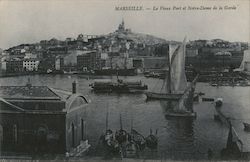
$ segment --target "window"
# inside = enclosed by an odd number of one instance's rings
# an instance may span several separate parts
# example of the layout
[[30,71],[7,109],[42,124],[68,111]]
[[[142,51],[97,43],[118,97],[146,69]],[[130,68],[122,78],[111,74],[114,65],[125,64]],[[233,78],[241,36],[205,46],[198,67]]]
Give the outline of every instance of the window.
[[74,147],[75,145],[75,128],[73,123],[71,124],[71,128],[72,140],[71,138],[72,142],[71,140],[71,146]]
[[13,140],[14,144],[17,144],[18,142],[18,133],[17,126],[15,123],[13,126]]
[[2,145],[3,139],[3,128],[1,124],[0,125],[0,145]]
[[82,118],[81,121],[81,140],[85,140],[85,135],[86,127],[86,123]]

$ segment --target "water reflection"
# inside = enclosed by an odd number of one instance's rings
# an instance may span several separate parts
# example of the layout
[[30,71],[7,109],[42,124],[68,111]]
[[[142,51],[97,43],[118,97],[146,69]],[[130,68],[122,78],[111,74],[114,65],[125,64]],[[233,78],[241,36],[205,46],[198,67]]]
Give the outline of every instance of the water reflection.
[[176,101],[168,101],[170,100],[166,101],[161,100],[160,103],[161,106],[163,110],[163,114],[165,114],[165,115],[169,112],[170,112],[175,108],[178,106],[178,102]]
[[165,115],[168,111],[173,109],[178,103],[173,101],[162,101],[160,102],[161,104],[162,110],[166,120],[165,133],[168,134],[168,140],[167,138],[168,143],[167,150],[163,153],[165,154],[163,158],[167,158],[183,160],[184,159],[194,159],[197,157],[193,155],[197,152],[197,148],[195,143],[194,126],[194,118],[186,117],[170,117]]

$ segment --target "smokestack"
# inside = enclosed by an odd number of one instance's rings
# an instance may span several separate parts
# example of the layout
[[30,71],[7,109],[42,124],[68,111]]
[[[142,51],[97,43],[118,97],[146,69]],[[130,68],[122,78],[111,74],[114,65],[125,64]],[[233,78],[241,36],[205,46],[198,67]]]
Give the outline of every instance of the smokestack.
[[76,92],[76,82],[75,80],[72,84],[72,93],[75,94]]

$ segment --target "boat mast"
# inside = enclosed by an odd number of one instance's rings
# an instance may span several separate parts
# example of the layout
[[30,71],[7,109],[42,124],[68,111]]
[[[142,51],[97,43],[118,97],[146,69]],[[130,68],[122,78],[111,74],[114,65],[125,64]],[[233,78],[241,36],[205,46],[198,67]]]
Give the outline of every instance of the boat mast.
[[120,130],[123,130],[122,122],[122,118],[120,113]]
[[169,50],[167,57],[168,71],[168,76],[166,76],[168,80],[167,85],[167,91],[168,89],[167,93],[172,93],[171,90],[171,58],[170,51],[171,53],[170,48],[170,43],[169,45],[169,49],[168,52]]
[[132,134],[133,126],[133,115],[131,115],[131,132]]
[[[107,106],[106,120],[106,132],[108,129],[108,120],[109,110]],[[108,107],[108,104],[107,105]]]

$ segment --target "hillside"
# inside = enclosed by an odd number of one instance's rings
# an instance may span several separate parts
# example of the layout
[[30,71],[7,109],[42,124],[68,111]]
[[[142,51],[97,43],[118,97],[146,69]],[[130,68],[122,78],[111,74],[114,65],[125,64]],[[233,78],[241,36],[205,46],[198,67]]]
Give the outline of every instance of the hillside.
[[161,38],[156,37],[151,35],[138,33],[129,32],[117,33],[119,32],[115,32],[110,34],[111,37],[118,37],[116,38],[132,41],[138,44],[139,44],[142,43],[140,44],[152,45],[166,43],[167,41]]

